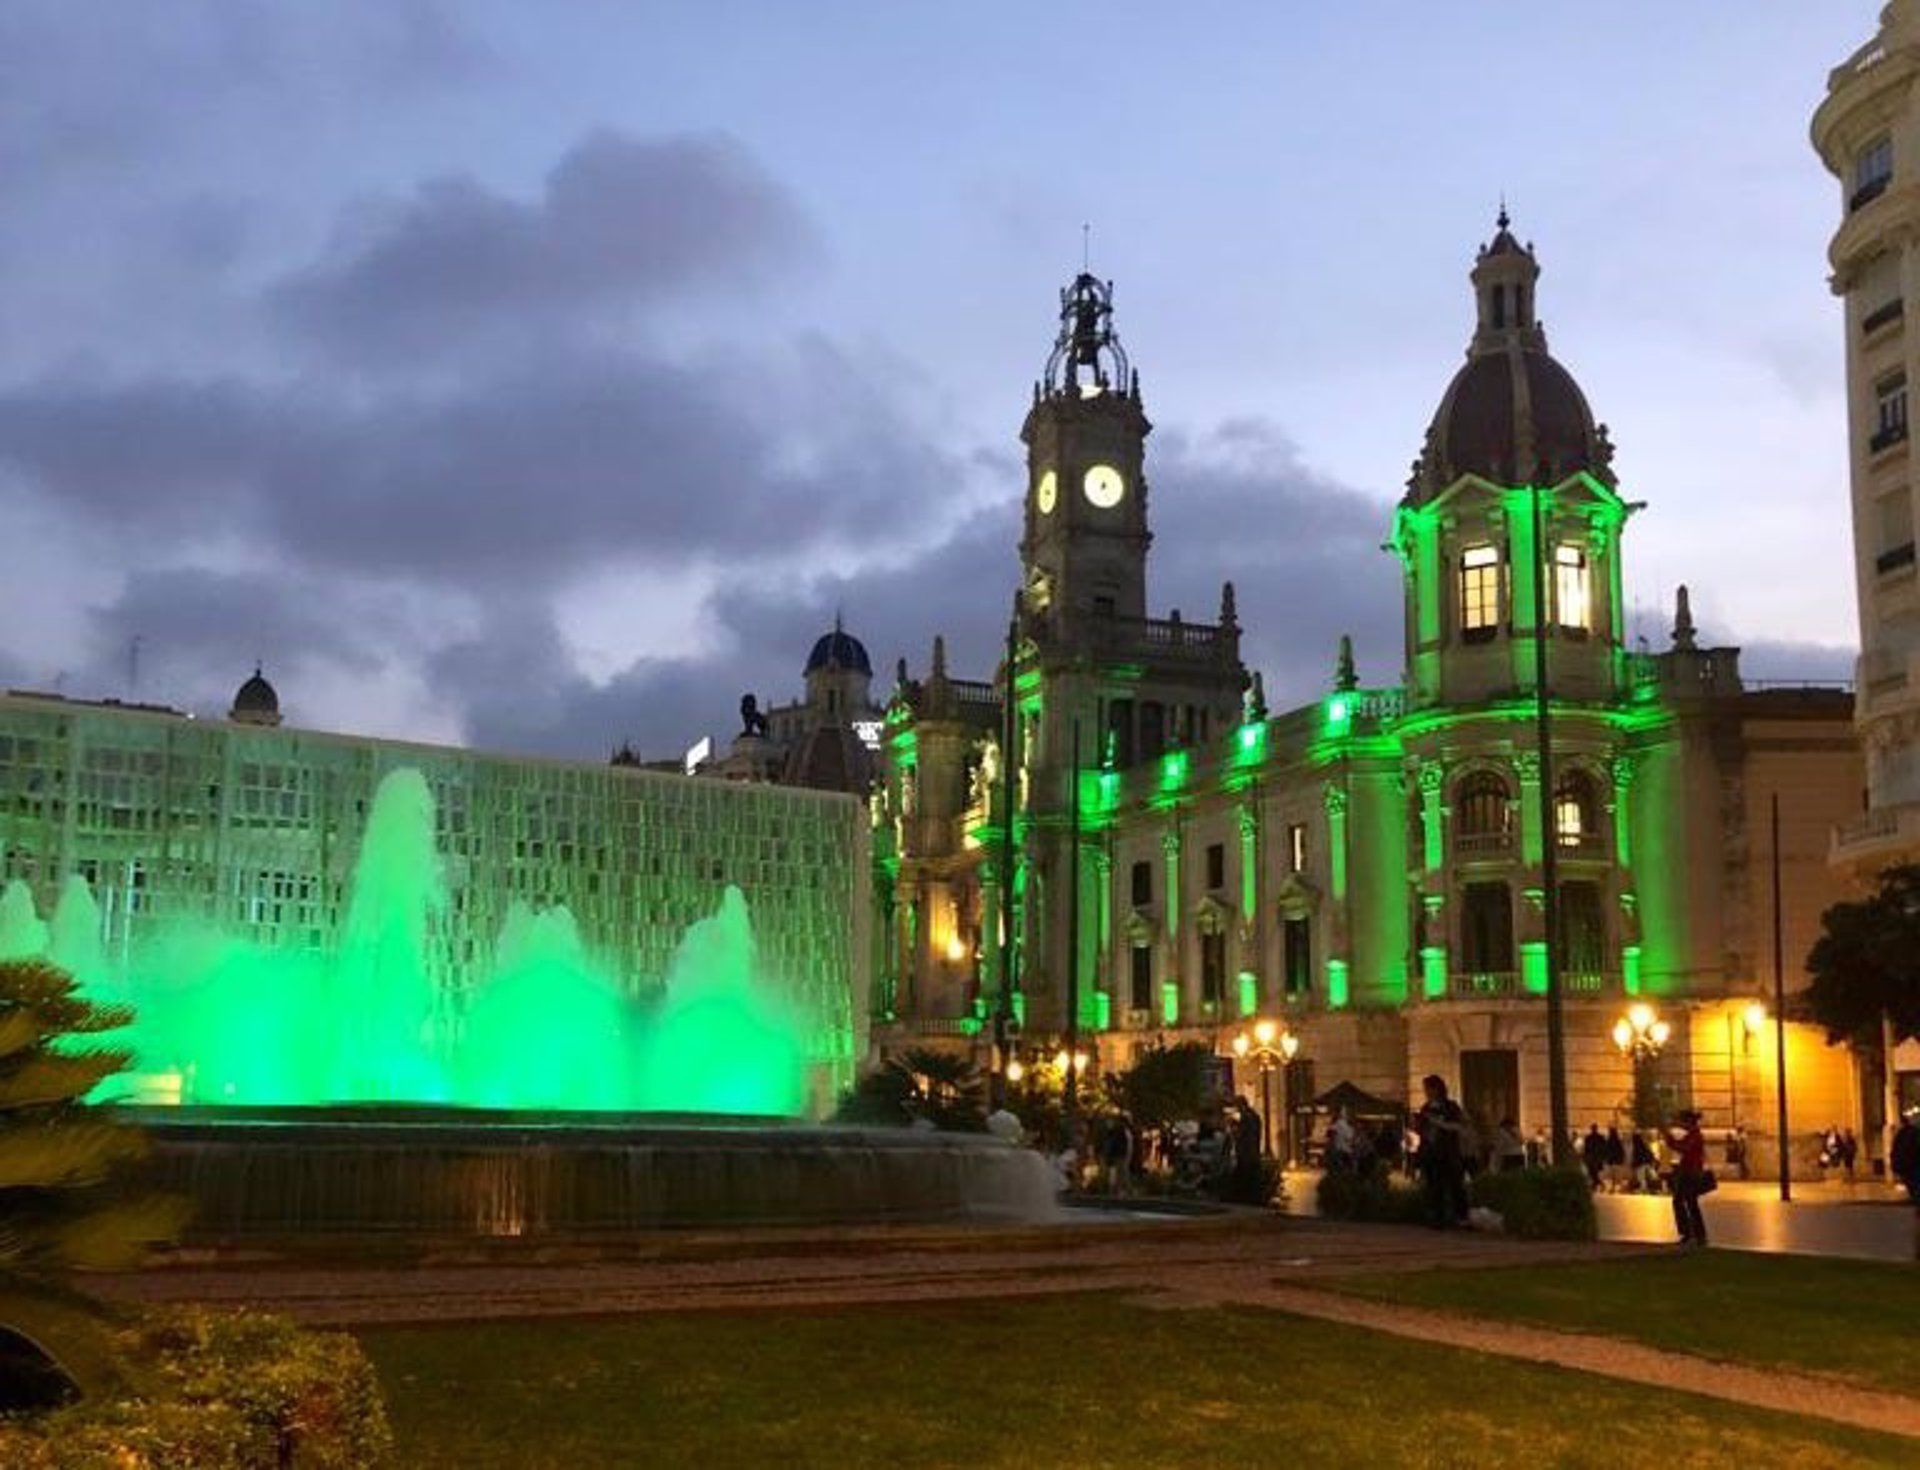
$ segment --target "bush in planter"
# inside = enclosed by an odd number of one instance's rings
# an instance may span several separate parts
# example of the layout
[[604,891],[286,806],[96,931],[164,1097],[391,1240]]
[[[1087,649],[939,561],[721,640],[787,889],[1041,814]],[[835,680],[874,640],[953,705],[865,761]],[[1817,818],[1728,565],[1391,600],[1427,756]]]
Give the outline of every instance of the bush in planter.
[[119,1398],[94,1397],[48,1415],[0,1422],[0,1465],[50,1470],[109,1465],[134,1470],[189,1465],[201,1470],[264,1466],[298,1467],[302,1470],[358,1470],[388,1462],[393,1448],[376,1377],[356,1341],[342,1334],[304,1332],[286,1319],[258,1313],[185,1308],[148,1314],[118,1335],[138,1394]]
[[1471,1203],[1490,1209],[1501,1215],[1506,1233],[1520,1238],[1590,1240],[1597,1237],[1597,1223],[1590,1186],[1584,1172],[1577,1168],[1532,1168],[1480,1174],[1471,1184]]
[[1396,1181],[1388,1169],[1377,1161],[1364,1170],[1331,1170],[1323,1174],[1318,1184],[1317,1207],[1321,1217],[1379,1223],[1425,1223],[1426,1211],[1422,1194],[1417,1187]]

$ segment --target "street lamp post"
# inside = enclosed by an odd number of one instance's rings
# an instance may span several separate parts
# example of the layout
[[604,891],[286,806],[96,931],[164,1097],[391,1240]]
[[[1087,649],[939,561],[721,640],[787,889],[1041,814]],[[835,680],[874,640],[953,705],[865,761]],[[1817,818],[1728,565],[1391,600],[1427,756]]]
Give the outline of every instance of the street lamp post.
[[1653,1126],[1658,1120],[1653,1105],[1650,1065],[1671,1037],[1670,1024],[1659,1018],[1649,1004],[1638,1002],[1629,1007],[1627,1013],[1616,1020],[1611,1031],[1612,1040],[1623,1056],[1632,1060],[1634,1096],[1633,1104],[1635,1127]]
[[[1262,1106],[1262,1148],[1266,1157],[1273,1157],[1271,1079],[1276,1067],[1283,1072],[1283,1094],[1290,1092],[1291,1065],[1299,1047],[1299,1037],[1289,1030],[1284,1030],[1273,1020],[1263,1018],[1255,1021],[1250,1032],[1242,1031],[1233,1038],[1232,1047],[1237,1058],[1255,1060],[1260,1070]],[[1286,1132],[1287,1143],[1286,1164],[1290,1169],[1295,1163],[1295,1144],[1290,1114]]]

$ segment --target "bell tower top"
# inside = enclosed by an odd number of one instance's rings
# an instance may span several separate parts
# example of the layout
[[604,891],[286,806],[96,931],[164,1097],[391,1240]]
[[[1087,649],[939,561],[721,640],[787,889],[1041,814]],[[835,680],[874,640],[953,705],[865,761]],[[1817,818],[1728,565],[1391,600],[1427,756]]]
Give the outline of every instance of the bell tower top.
[[1112,282],[1103,282],[1084,269],[1060,295],[1060,329],[1046,365],[1042,386],[1043,394],[1090,397],[1117,390],[1137,399],[1139,386],[1112,326]]

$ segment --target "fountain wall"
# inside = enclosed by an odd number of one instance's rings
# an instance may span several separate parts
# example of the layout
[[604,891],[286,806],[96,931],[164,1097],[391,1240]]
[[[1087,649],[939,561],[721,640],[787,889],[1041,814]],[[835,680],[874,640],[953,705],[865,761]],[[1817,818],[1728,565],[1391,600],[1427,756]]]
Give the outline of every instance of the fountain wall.
[[[198,721],[173,712],[8,695],[0,698],[0,951],[44,953],[148,1011],[164,1005],[181,1029],[280,1025],[279,1044],[255,1047],[263,1066],[307,1068],[331,1080],[359,1066],[347,1097],[456,1101],[490,1087],[506,1106],[528,1095],[487,1081],[508,1069],[588,1079],[611,1038],[646,1016],[645,1034],[618,1037],[651,1074],[702,1069],[716,1105],[758,1063],[776,1028],[800,1050],[804,1111],[823,1112],[865,1049],[867,872],[863,808],[849,796],[309,731]],[[782,1017],[778,1028],[738,990],[704,985],[749,922],[755,992]],[[273,1095],[270,1078],[212,1085],[182,1077],[181,1101],[340,1101],[339,1085],[311,1099]],[[559,1009],[580,1022],[527,1048],[528,1022]],[[401,1075],[419,1064],[392,1037],[426,1038],[434,1075]],[[684,1102],[621,1087],[587,1106]],[[317,1038],[300,1057],[282,1059],[289,1019]],[[272,1017],[269,999],[315,1014]],[[544,1098],[561,1107],[586,1091]]]

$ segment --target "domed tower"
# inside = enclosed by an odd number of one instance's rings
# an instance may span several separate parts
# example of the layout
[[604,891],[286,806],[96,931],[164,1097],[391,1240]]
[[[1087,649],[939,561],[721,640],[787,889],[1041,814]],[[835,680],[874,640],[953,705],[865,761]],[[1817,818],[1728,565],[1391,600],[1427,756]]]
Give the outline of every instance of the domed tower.
[[[1472,704],[1533,691],[1534,641],[1543,621],[1551,641],[1549,678],[1554,692],[1568,698],[1603,699],[1618,693],[1624,672],[1618,533],[1630,509],[1616,493],[1611,446],[1572,375],[1551,355],[1535,309],[1540,267],[1531,246],[1518,242],[1503,208],[1492,240],[1480,249],[1471,276],[1478,318],[1465,360],[1442,396],[1397,514],[1393,544],[1405,567],[1407,664],[1413,699],[1420,704]],[[1544,559],[1545,617],[1535,606],[1536,557]]]
[[282,722],[277,693],[271,683],[266,680],[260,667],[256,666],[255,672],[238,688],[228,715],[230,722],[275,728]]
[[1021,547],[1028,611],[1072,618],[1146,617],[1145,563],[1149,544],[1143,464],[1145,440],[1151,427],[1142,410],[1138,381],[1112,327],[1112,286],[1083,271],[1060,296],[1060,329],[1020,435],[1028,450],[1028,491]]
[[806,701],[813,720],[845,725],[856,718],[865,718],[870,708],[869,691],[872,673],[869,655],[861,641],[844,631],[838,614],[832,629],[815,642],[805,666]]

